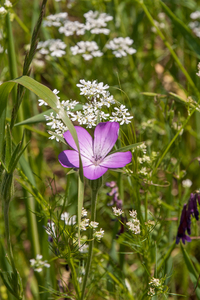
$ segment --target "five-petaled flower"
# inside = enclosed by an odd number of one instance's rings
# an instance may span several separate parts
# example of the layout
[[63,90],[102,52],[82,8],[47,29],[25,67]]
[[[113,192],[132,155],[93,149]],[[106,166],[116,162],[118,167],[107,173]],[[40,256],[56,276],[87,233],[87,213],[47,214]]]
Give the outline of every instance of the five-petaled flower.
[[[94,140],[91,136],[87,131],[87,130],[79,126],[75,126],[79,143],[80,151],[81,158],[83,167],[83,172],[85,177],[91,180],[94,180],[100,177],[110,168],[120,168],[131,162],[132,158],[132,155],[130,151],[126,152],[116,152],[112,154],[107,155],[111,150],[116,142],[118,137],[119,123],[115,122],[107,122],[103,123],[99,123],[96,127],[94,133]],[[67,168],[79,168],[79,155],[77,147],[71,134],[69,130],[63,134],[64,137],[67,142],[74,150],[66,150],[60,153],[58,158],[61,165]]]

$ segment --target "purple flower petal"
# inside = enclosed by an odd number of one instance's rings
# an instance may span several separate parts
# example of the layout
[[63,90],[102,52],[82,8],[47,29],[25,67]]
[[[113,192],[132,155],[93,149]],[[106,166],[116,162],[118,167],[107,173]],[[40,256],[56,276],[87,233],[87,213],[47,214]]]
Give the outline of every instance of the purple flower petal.
[[[87,130],[79,126],[75,126],[78,138],[80,150],[81,155],[91,159],[93,156],[93,140],[91,136],[87,131]],[[78,151],[77,147],[71,134],[69,130],[63,134],[64,137],[66,141],[74,150]]]
[[108,169],[104,167],[100,167],[102,166],[91,164],[93,165],[88,166],[83,168],[83,172],[85,177],[91,180],[94,180],[102,176]]
[[126,152],[117,152],[110,155],[106,156],[100,164],[100,166],[106,167],[109,168],[119,168],[123,167],[127,164],[131,162],[132,158],[132,155],[130,151]]
[[99,123],[96,127],[94,133],[94,156],[97,157],[101,156],[103,158],[108,154],[113,147],[116,142],[118,137],[119,123],[115,122],[108,122],[104,123]]
[[[79,168],[79,155],[77,151],[71,150],[65,150],[59,154],[58,159],[62,166],[63,166],[67,168]],[[81,156],[81,160],[82,160],[83,167],[91,165],[93,163],[90,160],[83,156]]]

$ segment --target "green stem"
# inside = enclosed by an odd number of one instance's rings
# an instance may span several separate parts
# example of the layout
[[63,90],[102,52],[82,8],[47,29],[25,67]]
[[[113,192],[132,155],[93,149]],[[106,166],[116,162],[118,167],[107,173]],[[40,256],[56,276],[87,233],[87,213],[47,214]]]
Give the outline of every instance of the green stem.
[[[94,243],[93,236],[93,228],[90,228],[89,231],[89,247],[87,263],[86,268],[83,284],[82,289],[81,300],[83,300],[88,277],[90,269],[92,259],[93,247]],[[96,215],[96,204],[97,200],[98,188],[94,189],[92,189],[92,193],[91,202],[92,200],[91,207],[91,221],[95,221]]]
[[148,204],[147,191],[145,194],[145,222],[149,221],[148,220]]
[[77,280],[77,276],[74,264],[73,258],[71,256],[70,254],[70,256],[69,263],[71,271],[73,284],[75,289],[78,296],[78,299],[80,299],[80,287]]
[[9,201],[4,201],[4,216],[5,228],[5,232],[7,244],[8,253],[10,262],[11,262],[12,270],[13,268],[13,273],[17,274],[17,272],[14,260],[12,249],[10,237],[9,222]]
[[[12,29],[10,18],[10,14],[8,13],[7,12],[6,19],[7,36],[8,48],[8,58],[9,66],[10,78],[13,79],[17,78],[18,77],[17,64],[16,53],[14,43],[14,41]],[[15,85],[12,92],[13,98],[13,103],[16,103],[17,99],[17,85]],[[24,108],[20,107],[18,115],[18,122],[20,122],[24,119],[23,116],[23,109]],[[18,128],[18,136],[21,138],[23,134],[23,129],[21,125],[20,127],[22,128]]]
[[165,45],[169,50],[171,54],[176,62],[180,69],[183,73],[188,81],[188,82],[191,86],[195,92],[199,100],[200,98],[200,94],[195,84],[190,76],[182,64],[178,57],[169,43],[166,39],[162,32],[161,31],[156,25],[153,18],[152,17],[143,1],[139,1],[139,2],[143,9],[150,22],[156,29],[158,34],[163,41]]

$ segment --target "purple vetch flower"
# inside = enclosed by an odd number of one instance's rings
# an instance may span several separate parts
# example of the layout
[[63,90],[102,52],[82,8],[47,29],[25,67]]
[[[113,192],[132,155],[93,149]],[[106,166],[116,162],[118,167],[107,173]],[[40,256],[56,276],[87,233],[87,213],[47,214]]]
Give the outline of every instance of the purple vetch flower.
[[184,205],[181,216],[180,224],[179,226],[177,235],[176,240],[176,244],[178,244],[181,238],[182,240],[182,241],[185,245],[185,241],[191,242],[189,241],[191,241],[190,237],[185,234],[186,230],[190,232],[190,226],[191,220],[189,224],[188,222],[188,217],[187,204],[184,204]]
[[[130,151],[126,152],[118,152],[108,155],[107,155],[111,150],[116,142],[118,137],[119,123],[115,122],[107,122],[103,123],[99,123],[96,127],[94,133],[94,141],[91,136],[87,131],[87,130],[79,126],[75,126],[79,143],[81,157],[83,168],[83,172],[85,177],[91,180],[94,180],[102,176],[108,169],[113,168],[120,168],[131,162],[132,158],[132,155]],[[58,157],[59,161],[61,165],[67,168],[79,168],[79,155],[77,147],[71,134],[69,130],[63,134],[66,141],[74,150],[66,150],[60,153]]]
[[183,210],[182,211],[181,218],[176,239],[176,243],[178,244],[180,240],[180,238],[185,245],[185,241],[191,242],[191,238],[190,237],[186,235],[186,230],[188,234],[191,235],[191,218],[192,216],[196,218],[196,220],[199,220],[199,213],[197,205],[197,200],[200,205],[200,195],[191,193],[188,203],[189,204],[184,204]]

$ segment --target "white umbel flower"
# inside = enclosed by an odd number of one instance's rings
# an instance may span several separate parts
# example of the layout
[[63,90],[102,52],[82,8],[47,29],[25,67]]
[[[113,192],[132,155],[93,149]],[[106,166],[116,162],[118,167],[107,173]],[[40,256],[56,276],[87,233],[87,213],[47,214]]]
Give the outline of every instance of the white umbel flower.
[[61,221],[62,219],[65,223],[65,225],[75,225],[76,223],[76,215],[74,215],[71,217],[70,217],[68,212],[65,212],[61,214]]
[[69,48],[71,49],[72,55],[82,54],[82,56],[85,60],[89,60],[93,58],[98,56],[99,57],[103,55],[104,54],[100,51],[98,46],[96,42],[94,41],[89,41],[83,42],[85,41],[80,41],[74,46]]
[[41,272],[44,266],[45,267],[49,268],[50,267],[50,263],[49,265],[46,260],[44,261],[42,261],[42,257],[44,256],[38,254],[36,257],[36,259],[30,259],[31,267],[35,270],[33,271],[40,272]]
[[119,216],[123,214],[122,208],[121,210],[120,207],[118,210],[116,207],[112,207],[113,213],[114,215],[118,217]]
[[107,43],[106,46],[106,48],[111,49],[116,57],[120,57],[127,56],[127,54],[131,55],[137,52],[135,48],[130,47],[131,44],[132,46],[133,40],[128,37],[125,38],[121,37],[117,37],[119,38],[115,38]]

